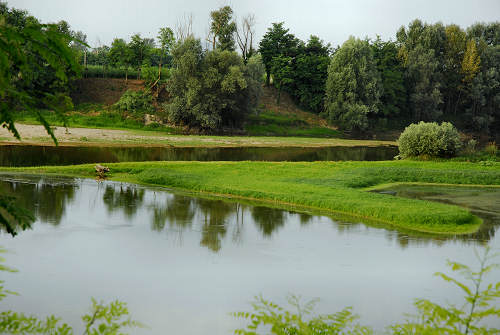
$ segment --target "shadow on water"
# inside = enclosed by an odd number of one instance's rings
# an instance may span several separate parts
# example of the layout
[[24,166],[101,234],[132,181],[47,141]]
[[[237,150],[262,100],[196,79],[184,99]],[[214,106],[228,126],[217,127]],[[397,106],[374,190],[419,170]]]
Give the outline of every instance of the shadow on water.
[[358,161],[392,160],[398,152],[398,148],[394,146],[360,147],[324,147],[316,148],[282,147],[208,148],[142,147],[81,147],[57,146],[6,145],[0,147],[0,166],[34,166],[57,165],[67,165],[102,162],[100,163],[142,161],[242,161],[246,160],[259,161],[345,161],[349,160]]
[[347,216],[333,216],[329,213],[310,213],[307,209],[292,207],[273,208],[271,205],[241,200],[196,197],[186,194],[169,192],[160,188],[147,188],[135,185],[112,182],[95,183],[89,180],[33,176],[10,176],[2,175],[0,179],[1,187],[18,198],[21,205],[34,212],[38,222],[45,222],[55,225],[59,224],[66,212],[66,207],[82,198],[88,198],[104,209],[102,213],[95,209],[89,208],[92,215],[106,222],[106,215],[122,215],[121,221],[132,222],[148,222],[152,231],[176,234],[181,238],[184,231],[195,231],[201,234],[199,245],[214,252],[220,252],[229,231],[232,243],[238,243],[244,239],[244,226],[250,224],[254,226],[262,238],[272,239],[292,218],[304,227],[314,222],[322,221],[320,215],[329,216],[327,220],[337,234],[383,234],[388,241],[392,241],[402,248],[429,245],[441,246],[451,241],[467,244],[485,244],[494,237],[496,231],[500,225],[500,189],[449,188],[451,187],[431,188],[424,186],[397,186],[382,191],[400,196],[451,203],[466,207],[485,221],[476,234],[449,236],[428,234],[402,230],[373,222],[360,223],[358,219]]

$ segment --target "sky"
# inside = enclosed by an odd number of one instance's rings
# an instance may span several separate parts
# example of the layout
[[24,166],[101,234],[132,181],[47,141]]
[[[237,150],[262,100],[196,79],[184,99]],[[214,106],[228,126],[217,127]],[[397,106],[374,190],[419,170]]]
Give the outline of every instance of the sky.
[[160,27],[170,27],[174,29],[177,21],[186,15],[193,14],[193,29],[196,36],[205,40],[208,29],[210,12],[225,5],[231,5],[237,19],[250,13],[254,14],[256,18],[255,30],[258,41],[273,22],[283,21],[292,34],[306,41],[310,35],[315,35],[334,46],[340,45],[350,36],[375,38],[378,33],[384,40],[394,39],[398,29],[417,18],[429,23],[441,22],[445,24],[455,23],[464,28],[476,22],[485,22],[500,21],[500,0],[304,0],[72,0],[7,0],[9,7],[24,9],[45,23],[66,20],[74,31],[83,31],[87,36],[87,40],[92,47],[111,44],[113,38],[120,37],[128,41],[131,35],[139,33],[144,37],[156,37]]

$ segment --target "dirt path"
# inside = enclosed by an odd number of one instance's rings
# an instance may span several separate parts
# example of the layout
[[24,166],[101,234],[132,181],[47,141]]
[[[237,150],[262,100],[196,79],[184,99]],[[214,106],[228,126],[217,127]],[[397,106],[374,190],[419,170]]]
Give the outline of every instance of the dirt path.
[[[170,135],[163,132],[82,128],[76,128],[52,127],[60,145],[85,145],[110,146],[114,145],[157,146],[196,147],[282,147],[286,146],[309,147],[338,146],[367,146],[394,145],[397,143],[388,141],[311,138],[287,137],[256,137],[234,136],[206,136],[184,135]],[[23,140],[18,141],[4,128],[0,128],[0,144],[6,145],[11,144],[53,145],[52,140],[41,125],[15,124]]]

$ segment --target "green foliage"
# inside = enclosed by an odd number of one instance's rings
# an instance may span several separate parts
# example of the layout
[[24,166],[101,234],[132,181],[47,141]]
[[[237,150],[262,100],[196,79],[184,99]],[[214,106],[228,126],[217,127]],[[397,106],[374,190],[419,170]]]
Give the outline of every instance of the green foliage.
[[259,46],[259,52],[262,56],[262,60],[265,66],[267,75],[265,84],[270,85],[270,77],[272,73],[273,62],[273,58],[281,56],[286,57],[291,57],[294,51],[297,46],[298,42],[294,35],[289,33],[289,29],[284,29],[284,21],[279,23],[273,23],[261,40]]
[[123,39],[115,38],[112,43],[108,56],[110,65],[114,67],[121,68],[125,68],[125,77],[127,78],[129,68],[132,66],[132,51],[127,44]]
[[255,54],[249,58],[245,67],[245,79],[247,83],[248,99],[249,106],[250,110],[256,108],[263,94],[262,79],[265,72],[265,68],[260,54]]
[[2,194],[0,194],[0,227],[13,236],[15,236],[19,229],[23,230],[31,228],[31,224],[35,219],[32,213],[17,204],[17,199],[15,197]]
[[[117,300],[107,304],[99,302],[92,298],[92,304],[90,312],[82,317],[85,330],[84,335],[111,335],[126,334],[122,331],[128,328],[139,327],[143,327],[140,323],[131,319],[126,304]],[[31,334],[62,335],[73,335],[74,331],[68,324],[62,323],[60,319],[52,315],[42,319],[31,315],[27,315],[23,313],[8,310],[4,311],[0,311],[0,333],[5,334]],[[3,286],[4,281],[0,279],[0,301],[4,299],[7,294],[17,294],[7,290]],[[4,265],[5,258],[0,257],[0,271],[16,272],[17,271]],[[5,249],[0,247],[0,253],[6,253]]]
[[67,84],[69,79],[79,73],[80,69],[70,45],[73,37],[60,31],[58,24],[40,24],[36,18],[30,16],[25,12],[13,9],[9,10],[5,3],[0,3],[0,123],[10,131],[15,137],[21,138],[14,125],[15,113],[24,110],[28,110],[36,113],[41,123],[52,137],[55,143],[58,143],[52,131],[39,112],[41,107],[52,109],[62,115],[63,111],[72,107],[71,101],[67,96]]
[[419,313],[414,317],[415,321],[408,320],[405,324],[391,326],[394,335],[407,335],[420,334],[424,335],[459,334],[500,334],[500,329],[483,325],[481,321],[489,318],[500,319],[500,309],[495,302],[500,299],[500,282],[488,284],[485,290],[481,288],[485,280],[485,276],[494,270],[500,268],[499,264],[490,263],[493,258],[498,255],[491,254],[491,248],[486,248],[483,256],[476,255],[480,264],[480,269],[474,270],[469,266],[456,262],[448,261],[448,266],[467,281],[461,281],[441,272],[436,273],[437,276],[459,288],[464,294],[464,303],[460,307],[453,304],[443,306],[426,299],[417,299],[415,305]]
[[120,98],[118,102],[113,105],[114,108],[119,111],[129,113],[137,116],[138,115],[149,114],[154,113],[154,108],[152,104],[152,98],[151,94],[147,91],[140,90],[138,91],[131,90],[127,90]]
[[[451,304],[443,306],[426,299],[418,299],[414,302],[418,312],[412,320],[408,320],[404,323],[390,326],[385,333],[395,335],[463,335],[500,334],[500,329],[480,324],[484,319],[496,320],[500,319],[500,309],[496,303],[500,296],[500,282],[488,284],[485,290],[481,288],[485,281],[485,277],[494,270],[500,268],[499,264],[490,263],[496,255],[491,255],[491,249],[487,246],[483,256],[476,255],[480,265],[479,270],[474,270],[467,265],[456,262],[447,261],[452,271],[456,272],[467,281],[461,281],[441,272],[435,274],[464,292],[464,303],[461,307]],[[372,330],[368,327],[355,323],[357,316],[353,315],[349,307],[335,314],[314,316],[312,314],[316,300],[311,301],[303,306],[300,305],[300,299],[294,296],[288,298],[289,304],[295,308],[296,312],[289,311],[259,295],[252,304],[254,312],[242,312],[232,313],[235,317],[244,319],[248,321],[246,329],[235,329],[235,334],[257,335],[262,328],[270,329],[270,334],[283,335],[302,334],[373,334]]]
[[328,67],[330,63],[330,58],[331,50],[329,44],[325,44],[316,36],[311,36],[306,45],[299,45],[298,53],[293,64],[293,82],[287,87],[287,91],[295,98],[298,103],[306,109],[316,113],[323,112],[325,91],[325,85],[328,74]]
[[146,59],[150,56],[154,47],[154,39],[146,38],[141,38],[140,34],[134,34],[131,38],[131,40],[128,46],[131,52],[131,62],[135,68],[140,68],[143,64]]
[[174,34],[171,28],[167,27],[164,27],[160,28],[158,37],[157,37],[159,41],[161,51],[163,54],[165,56],[169,54],[175,42],[175,39]]
[[377,69],[381,76],[382,92],[380,99],[380,112],[379,116],[382,118],[392,118],[400,115],[406,106],[406,90],[404,84],[404,69],[397,56],[398,54],[397,44],[391,41],[385,42],[378,37],[371,45],[374,52],[374,58],[377,65]]
[[236,23],[232,19],[233,11],[230,6],[225,6],[217,10],[210,13],[211,20],[210,25],[210,31],[213,36],[213,43],[212,47],[215,51],[215,49],[231,51],[235,51],[235,46],[234,35],[236,31]]
[[368,118],[378,113],[378,106],[381,93],[380,79],[373,56],[373,52],[368,42],[350,37],[334,55],[328,69],[328,78],[326,84],[325,115],[332,123],[337,124],[343,128],[349,130],[364,130],[369,127]]
[[432,157],[450,157],[456,155],[461,146],[460,136],[455,127],[450,123],[444,122],[440,125],[434,122],[429,123],[423,122],[416,124],[412,124],[408,126],[400,136],[398,142],[401,157],[405,158],[410,157],[416,157],[426,155]]
[[271,71],[273,75],[274,86],[278,88],[277,103],[278,106],[280,103],[281,92],[284,85],[293,83],[293,75],[292,58],[282,55],[274,56],[271,63]]
[[214,131],[219,130],[224,126],[238,126],[248,112],[249,105],[247,85],[245,78],[245,68],[241,57],[234,52],[214,50],[203,54],[200,39],[188,38],[176,46],[173,51],[174,59],[174,65],[168,85],[168,89],[171,99],[169,103],[163,106],[171,122],[197,127],[205,131]]
[[296,311],[291,311],[287,310],[282,307],[259,296],[255,300],[252,304],[254,311],[253,313],[243,312],[233,313],[234,317],[246,319],[249,323],[245,329],[239,329],[235,330],[235,334],[248,335],[254,335],[258,334],[258,330],[264,326],[270,330],[270,334],[280,335],[301,334],[313,335],[316,334],[336,334],[367,335],[372,333],[370,328],[361,326],[354,322],[359,318],[351,312],[351,308],[346,308],[339,312],[327,315],[322,315],[311,317],[315,305],[317,300],[308,301],[305,305],[300,305],[300,298],[293,296],[288,297],[288,302]]

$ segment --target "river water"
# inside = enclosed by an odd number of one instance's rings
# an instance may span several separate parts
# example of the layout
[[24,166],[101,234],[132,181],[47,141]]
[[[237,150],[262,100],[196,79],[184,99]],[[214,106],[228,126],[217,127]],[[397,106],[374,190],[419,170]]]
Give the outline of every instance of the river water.
[[247,160],[258,161],[363,161],[392,160],[398,153],[398,148],[394,146],[387,146],[329,147],[309,148],[297,147],[249,147],[227,148],[192,148],[164,147],[114,146],[110,147],[84,146],[58,146],[5,145],[0,147],[0,166],[33,166],[56,165],[66,165],[90,163],[126,162],[135,161],[243,161]]
[[[21,296],[10,296],[1,302],[2,307],[39,315],[57,314],[80,331],[80,316],[88,311],[91,297],[108,301],[117,298],[128,303],[131,314],[150,328],[133,330],[132,334],[230,334],[243,323],[229,313],[251,310],[250,301],[258,294],[283,305],[289,293],[300,295],[305,299],[320,298],[316,313],[332,313],[350,305],[361,317],[362,323],[380,330],[394,322],[402,321],[405,313],[413,311],[412,303],[414,298],[429,298],[437,302],[460,302],[460,291],[432,275],[438,271],[448,272],[445,265],[447,258],[475,266],[474,250],[489,245],[500,248],[500,238],[496,232],[500,224],[499,189],[487,194],[475,191],[467,196],[475,203],[473,210],[487,212],[488,228],[486,232],[469,236],[449,237],[402,233],[392,229],[372,227],[358,222],[342,222],[332,217],[292,209],[284,210],[265,207],[260,204],[236,202],[229,199],[200,198],[159,188],[148,188],[113,182],[97,182],[93,180],[2,175],[0,185],[5,191],[17,195],[20,203],[35,213],[36,221],[32,230],[26,231],[13,238],[6,234],[0,235],[0,244],[9,250],[6,263],[18,269],[19,273],[2,273],[7,288],[19,292]],[[449,197],[448,201],[460,203],[460,201]],[[446,198],[446,192],[442,191],[440,199]]]

